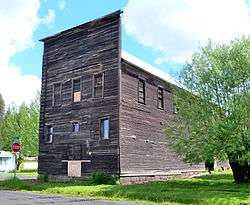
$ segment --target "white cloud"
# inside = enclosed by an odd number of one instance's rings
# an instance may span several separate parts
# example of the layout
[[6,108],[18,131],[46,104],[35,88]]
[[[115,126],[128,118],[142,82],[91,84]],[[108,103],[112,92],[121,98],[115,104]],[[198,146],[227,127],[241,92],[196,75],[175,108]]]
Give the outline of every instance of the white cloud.
[[13,102],[19,106],[22,102],[28,103],[36,95],[36,91],[40,89],[40,80],[37,76],[24,74],[22,69],[18,66],[11,63],[11,57],[15,55],[15,54],[35,45],[32,38],[33,33],[40,23],[48,24],[52,23],[53,12],[48,11],[48,15],[43,18],[39,18],[38,13],[39,8],[40,4],[39,0],[12,0],[10,1],[0,0],[0,24],[1,28],[0,37],[0,91],[7,105]]
[[29,103],[35,96],[37,92],[40,88],[40,80],[37,76],[33,75],[26,75],[22,74],[21,69],[15,65],[10,65],[9,63],[9,65],[5,67],[0,69],[0,91],[7,105],[13,103],[17,105],[19,105],[24,102]]
[[40,22],[49,26],[52,27],[55,20],[56,14],[55,16],[55,11],[51,9],[49,9],[48,12],[47,16],[45,16],[45,17],[40,19]]
[[149,0],[129,0],[129,1],[124,10],[124,26],[127,33],[131,35],[140,43],[145,46],[161,52],[161,55],[155,60],[155,64],[159,64],[170,61],[183,63],[185,60],[189,59],[193,52],[200,46],[205,44],[208,39],[221,42],[225,42],[230,40],[243,34],[248,36],[250,33],[250,27],[249,6],[245,0],[174,0],[159,0],[155,1]]
[[61,0],[58,2],[58,6],[60,10],[64,10],[66,5],[66,1],[62,0]]

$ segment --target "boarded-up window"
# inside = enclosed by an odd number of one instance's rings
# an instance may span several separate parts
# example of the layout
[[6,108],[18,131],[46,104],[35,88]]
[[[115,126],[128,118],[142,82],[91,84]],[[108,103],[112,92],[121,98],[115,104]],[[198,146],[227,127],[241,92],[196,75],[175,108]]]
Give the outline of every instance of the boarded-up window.
[[61,105],[61,83],[56,83],[55,85],[54,83],[53,92],[53,106],[57,106]]
[[141,79],[139,79],[138,84],[138,102],[141,103],[145,104],[145,81]]
[[104,80],[104,74],[102,73],[98,73],[100,74],[95,74],[94,77],[94,83],[93,81],[94,86],[93,84],[94,89],[93,94],[94,98],[98,98],[103,97]]
[[109,118],[103,118],[105,119],[101,119],[100,128],[100,133],[101,139],[109,139],[110,126],[109,123]]
[[158,108],[160,109],[164,109],[164,103],[163,92],[163,88],[159,87],[158,88]]
[[81,177],[81,161],[68,161],[68,176],[71,177]]
[[80,126],[79,122],[73,122],[72,125],[72,132],[76,133],[80,131]]
[[45,136],[45,142],[48,143],[52,143],[53,141],[53,126],[49,125],[47,127],[47,134]]
[[73,82],[73,102],[80,102],[81,100],[81,80],[80,78],[78,79],[74,79]]

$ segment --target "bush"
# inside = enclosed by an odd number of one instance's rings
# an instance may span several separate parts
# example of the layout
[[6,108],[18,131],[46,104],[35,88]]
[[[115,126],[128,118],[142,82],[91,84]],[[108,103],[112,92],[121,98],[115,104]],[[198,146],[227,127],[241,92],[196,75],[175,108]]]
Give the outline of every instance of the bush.
[[42,175],[38,175],[38,180],[44,182],[48,182],[49,180],[48,174],[40,174]]
[[98,185],[103,184],[107,184],[112,185],[116,184],[117,180],[117,177],[116,176],[110,175],[101,171],[96,171],[98,172],[93,173],[91,177],[91,183]]

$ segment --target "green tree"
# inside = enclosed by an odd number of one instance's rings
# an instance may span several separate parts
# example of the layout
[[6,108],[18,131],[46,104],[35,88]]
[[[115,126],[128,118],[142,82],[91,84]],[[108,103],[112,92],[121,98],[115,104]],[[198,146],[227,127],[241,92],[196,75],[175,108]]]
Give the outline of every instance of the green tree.
[[186,64],[181,76],[183,83],[185,89],[176,88],[174,98],[179,112],[173,118],[166,130],[167,135],[171,140],[173,147],[178,153],[182,154],[186,161],[193,163],[208,161],[213,159],[222,160],[228,159],[233,172],[233,175],[236,182],[250,182],[250,38],[243,37],[243,38],[234,40],[227,44],[215,44],[209,41],[208,45],[200,49],[199,52],[193,54],[191,63]]
[[4,113],[4,110],[5,106],[4,101],[1,94],[0,95],[0,123],[2,121]]
[[33,101],[29,106],[24,104],[19,107],[14,106],[10,106],[6,112],[3,120],[0,126],[0,132],[1,148],[5,150],[11,150],[11,144],[16,141],[19,141],[21,144],[21,149],[20,156],[37,156],[38,152],[38,143],[39,109],[39,105],[37,101]]

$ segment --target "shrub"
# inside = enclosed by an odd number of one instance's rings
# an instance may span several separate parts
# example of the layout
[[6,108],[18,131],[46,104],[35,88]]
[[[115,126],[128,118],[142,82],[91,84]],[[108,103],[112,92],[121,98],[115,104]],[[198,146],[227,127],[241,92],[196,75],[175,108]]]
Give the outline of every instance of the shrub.
[[39,175],[38,176],[38,180],[44,182],[48,182],[49,180],[48,174],[41,174]]
[[93,173],[91,177],[91,183],[94,184],[98,185],[103,184],[107,184],[112,185],[116,184],[117,180],[117,177],[113,175],[108,174],[102,171],[98,171],[94,173]]

